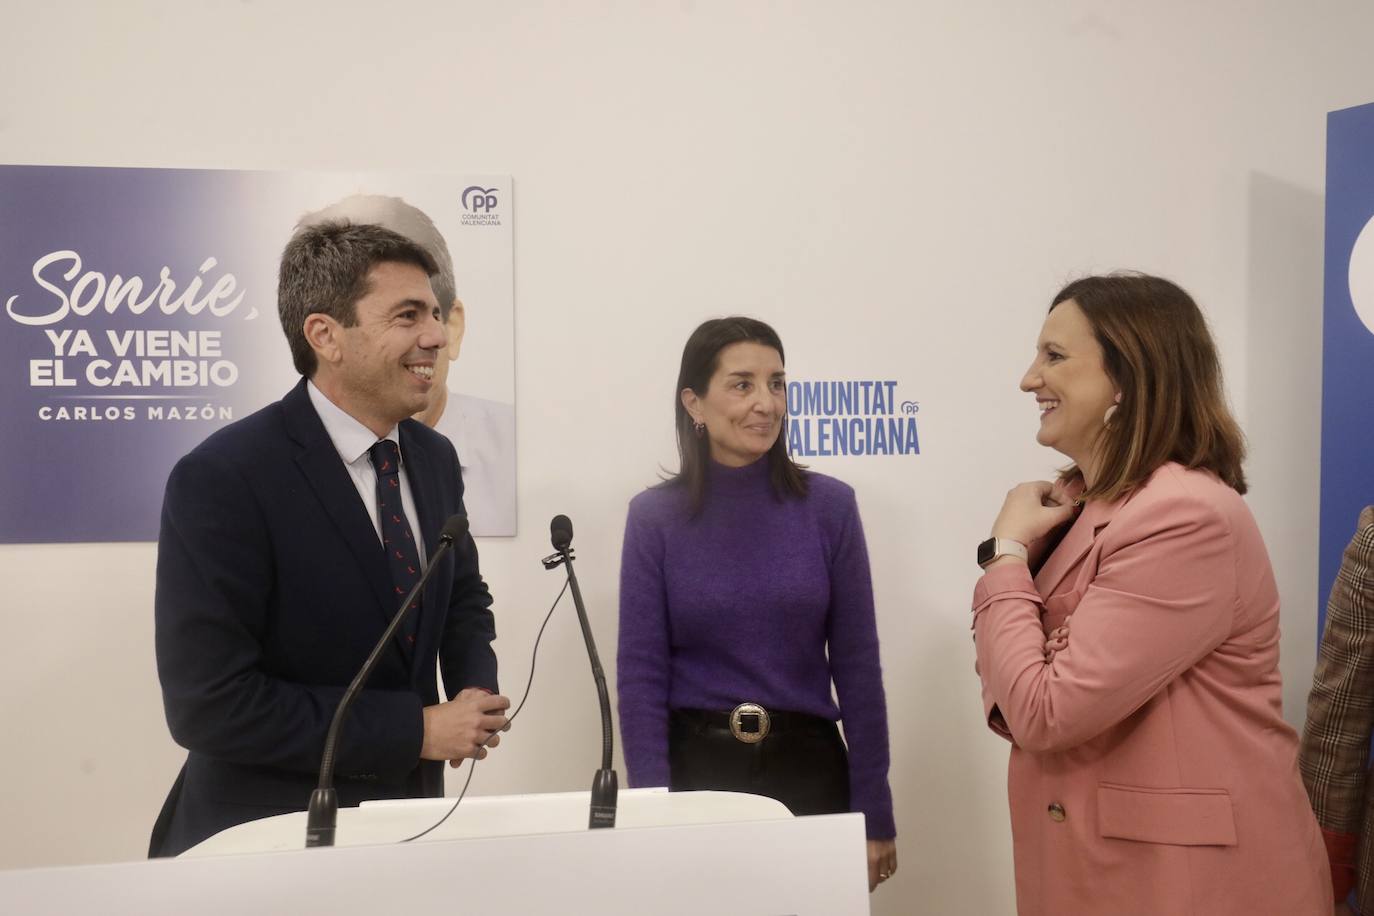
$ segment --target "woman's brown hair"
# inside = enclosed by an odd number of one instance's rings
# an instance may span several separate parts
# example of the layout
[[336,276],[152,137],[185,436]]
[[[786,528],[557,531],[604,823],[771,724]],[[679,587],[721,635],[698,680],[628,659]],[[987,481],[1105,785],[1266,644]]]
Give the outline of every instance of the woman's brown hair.
[[[1242,463],[1245,455],[1245,439],[1226,402],[1218,355],[1205,319],[1189,294],[1169,280],[1146,275],[1124,273],[1083,278],[1068,284],[1053,299],[1050,310],[1071,299],[1085,315],[1103,351],[1104,369],[1123,395],[1117,409],[1097,438],[1098,471],[1094,484],[1081,495],[1086,499],[1114,500],[1144,483],[1157,468],[1169,461],[1209,471],[1242,495],[1247,489]],[[1082,478],[1081,470],[1075,465],[1060,474],[1065,481]]]

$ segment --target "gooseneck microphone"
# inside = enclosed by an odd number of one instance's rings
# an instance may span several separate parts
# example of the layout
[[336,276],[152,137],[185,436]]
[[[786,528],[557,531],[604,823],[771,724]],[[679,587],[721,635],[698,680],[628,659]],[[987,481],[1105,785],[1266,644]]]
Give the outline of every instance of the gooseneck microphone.
[[438,546],[419,580],[405,597],[385,631],[340,700],[326,736],[320,767],[319,782],[311,797],[308,809],[306,847],[334,846],[337,819],[337,795],[332,783],[336,749],[343,722],[349,709],[402,622],[416,597],[420,593],[443,556],[455,542],[464,539],[468,532],[469,522],[465,515],[455,514],[446,521],[441,531]]
[[558,515],[553,518],[550,525],[552,547],[558,552],[542,561],[546,569],[552,569],[559,565],[565,566],[576,610],[588,653],[599,699],[602,728],[602,765],[594,777],[591,793],[589,828],[606,828],[615,827],[618,788],[617,777],[612,765],[613,739],[609,697],[603,672],[573,566],[571,544],[573,534],[572,523],[566,515]]

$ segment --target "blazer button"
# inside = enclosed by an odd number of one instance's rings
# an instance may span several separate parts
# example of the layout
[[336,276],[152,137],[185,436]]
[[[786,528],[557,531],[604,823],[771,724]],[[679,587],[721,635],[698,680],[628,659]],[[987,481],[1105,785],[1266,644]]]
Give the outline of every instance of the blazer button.
[[1063,822],[1066,818],[1066,812],[1063,806],[1057,802],[1049,804],[1048,809],[1049,817],[1056,822]]

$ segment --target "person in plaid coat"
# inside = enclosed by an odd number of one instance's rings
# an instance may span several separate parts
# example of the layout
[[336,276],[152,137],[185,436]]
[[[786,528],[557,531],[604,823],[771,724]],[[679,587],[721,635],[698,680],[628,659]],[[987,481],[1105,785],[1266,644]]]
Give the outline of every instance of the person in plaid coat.
[[1325,839],[1331,863],[1334,899],[1338,902],[1337,913],[1349,912],[1342,903],[1354,885],[1360,912],[1374,915],[1374,843],[1361,841],[1362,835],[1374,837],[1374,793],[1370,793],[1367,768],[1371,738],[1374,734],[1374,505],[1362,511],[1355,534],[1344,552],[1343,561],[1331,591],[1299,759],[1302,775]]

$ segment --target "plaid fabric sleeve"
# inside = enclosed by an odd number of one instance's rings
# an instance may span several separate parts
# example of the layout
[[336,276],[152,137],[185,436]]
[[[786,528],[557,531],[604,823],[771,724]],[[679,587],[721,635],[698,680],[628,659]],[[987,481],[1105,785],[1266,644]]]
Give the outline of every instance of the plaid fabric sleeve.
[[1358,529],[1347,547],[1328,602],[1326,621],[1309,701],[1299,763],[1304,781],[1332,857],[1333,881],[1339,900],[1352,882],[1356,840],[1365,818],[1366,771],[1374,722],[1374,505],[1361,512]]

